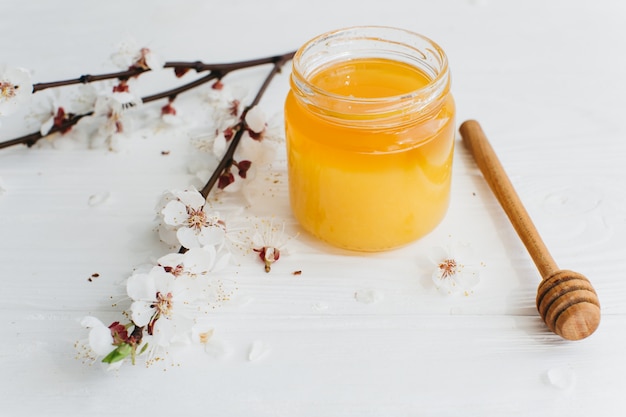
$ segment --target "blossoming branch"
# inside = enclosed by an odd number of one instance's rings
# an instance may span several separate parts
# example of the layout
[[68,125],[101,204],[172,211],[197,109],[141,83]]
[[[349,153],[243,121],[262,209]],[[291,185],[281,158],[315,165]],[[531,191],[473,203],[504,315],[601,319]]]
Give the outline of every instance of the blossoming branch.
[[[67,80],[32,84],[27,71],[15,68],[0,67],[0,116],[8,116],[27,103],[33,94],[44,91],[85,85],[93,88],[81,91],[77,101],[61,104],[56,95],[42,120],[40,131],[0,143],[0,148],[23,144],[31,147],[43,138],[68,134],[90,119],[96,123],[95,132],[83,131],[82,136],[90,134],[93,142],[103,143],[113,149],[120,136],[127,131],[132,111],[149,102],[167,99],[167,103],[161,107],[161,119],[167,123],[176,123],[177,112],[175,101],[179,94],[203,85],[210,85],[205,98],[212,106],[213,129],[195,141],[196,147],[211,154],[219,161],[200,192],[193,186],[165,191],[156,209],[159,238],[179,251],[159,256],[155,264],[137,268],[125,283],[126,293],[131,301],[126,320],[116,321],[107,326],[95,317],[85,317],[81,324],[90,330],[88,343],[77,343],[81,357],[91,361],[99,358],[112,369],[128,360],[134,364],[141,355],[147,364],[159,359],[166,350],[181,343],[197,343],[207,346],[214,332],[206,315],[213,309],[230,300],[236,286],[218,277],[217,273],[229,265],[237,240],[236,231],[220,214],[212,210],[206,199],[214,188],[234,192],[244,189],[246,184],[254,178],[256,169],[271,162],[276,144],[282,138],[273,131],[258,104],[272,80],[294,53],[223,64],[208,64],[200,62],[162,62],[151,50],[123,45],[120,51],[112,56],[113,61],[122,71],[96,75],[85,75]],[[190,71],[207,74],[183,85],[144,97],[136,97],[133,85],[142,74],[161,69],[172,69],[175,76],[180,78]],[[224,77],[234,71],[268,64],[272,67],[250,103],[243,107],[242,100],[223,81]],[[281,230],[270,221],[268,228],[250,227],[249,252],[259,256],[265,272],[276,261],[282,244],[266,237],[276,235]],[[95,84],[105,85],[98,91]]]
[[[124,48],[112,56],[113,62],[126,70],[96,75],[87,74],[73,79],[32,84],[29,73],[25,69],[0,66],[0,117],[10,115],[29,102],[30,96],[35,93],[52,88],[66,87],[78,84],[84,85],[109,80],[116,80],[117,84],[113,86],[109,92],[97,94],[91,91],[90,97],[84,97],[83,105],[77,112],[55,103],[50,116],[43,124],[39,131],[6,141],[0,143],[0,149],[21,144],[32,146],[39,140],[57,132],[66,133],[83,118],[105,114],[112,122],[112,133],[123,131],[122,112],[127,108],[167,98],[169,103],[162,107],[163,117],[177,113],[172,104],[179,94],[215,80],[216,88],[220,88],[222,78],[234,71],[263,65],[280,63],[279,68],[294,56],[294,51],[285,54],[250,60],[228,63],[209,64],[198,61],[193,62],[175,61],[163,63],[149,48]],[[198,73],[209,72],[205,76],[177,87],[139,98],[135,97],[131,94],[129,81],[138,78],[141,74],[160,69],[173,69],[175,76],[179,78],[191,71]]]

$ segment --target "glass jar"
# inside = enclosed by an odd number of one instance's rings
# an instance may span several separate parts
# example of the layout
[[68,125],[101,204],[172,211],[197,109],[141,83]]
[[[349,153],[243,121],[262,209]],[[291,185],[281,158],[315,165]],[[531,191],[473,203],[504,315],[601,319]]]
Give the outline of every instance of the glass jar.
[[386,27],[353,27],[324,34],[309,41],[298,50],[293,59],[289,93],[285,105],[285,121],[290,201],[293,213],[304,229],[326,242],[342,248],[360,251],[378,251],[398,247],[422,237],[438,225],[445,215],[449,202],[455,130],[455,106],[450,90],[450,79],[447,57],[439,46],[424,36],[401,29]]

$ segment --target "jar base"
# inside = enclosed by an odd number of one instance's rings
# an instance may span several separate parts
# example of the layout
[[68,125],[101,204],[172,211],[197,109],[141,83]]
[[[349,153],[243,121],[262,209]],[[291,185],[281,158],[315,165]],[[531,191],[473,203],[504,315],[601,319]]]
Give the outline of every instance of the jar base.
[[435,221],[432,225],[411,236],[406,239],[400,240],[395,240],[395,242],[386,244],[362,246],[345,243],[345,241],[329,239],[321,234],[317,233],[306,226],[306,222],[302,221],[296,217],[302,230],[309,236],[314,239],[321,242],[326,245],[339,249],[357,253],[371,253],[388,252],[408,246],[418,241],[434,231],[441,223],[447,213],[448,207],[447,205],[440,218]]

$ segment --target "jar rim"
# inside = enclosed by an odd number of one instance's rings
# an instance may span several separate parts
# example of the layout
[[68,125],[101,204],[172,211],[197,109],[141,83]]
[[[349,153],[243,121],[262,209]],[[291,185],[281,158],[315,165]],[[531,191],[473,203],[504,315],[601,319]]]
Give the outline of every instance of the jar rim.
[[[448,59],[442,48],[430,38],[413,31],[389,26],[352,26],[324,33],[313,38],[301,46],[295,54],[292,63],[292,85],[302,97],[322,96],[328,99],[341,101],[345,103],[360,104],[367,106],[390,105],[395,107],[400,103],[404,104],[413,102],[419,107],[426,105],[435,98],[444,94],[449,88],[449,78]],[[330,49],[335,41],[339,46],[348,44],[355,41],[367,41],[380,42],[394,48],[403,49],[394,55],[393,51],[386,51],[397,58],[401,58],[416,67],[429,73],[429,84],[401,94],[379,97],[353,97],[330,92],[313,84],[309,80],[314,73],[305,66],[306,59],[314,59],[313,68],[321,69],[325,65],[339,60],[331,61],[332,55]],[[349,58],[349,53],[344,51],[338,54],[339,58]],[[383,49],[370,49],[364,52],[372,53],[384,51]],[[376,57],[368,54],[363,57]],[[321,46],[324,50],[317,50]],[[435,68],[432,63],[438,64]]]

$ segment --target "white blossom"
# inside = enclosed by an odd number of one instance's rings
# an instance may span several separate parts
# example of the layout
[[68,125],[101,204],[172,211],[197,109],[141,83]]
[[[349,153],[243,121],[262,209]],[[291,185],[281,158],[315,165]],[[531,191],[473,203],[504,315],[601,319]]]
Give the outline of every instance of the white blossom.
[[[34,103],[31,113],[27,117],[40,125],[39,132],[46,140],[38,140],[35,147],[51,147],[62,150],[84,149],[89,147],[91,136],[95,128],[89,125],[89,120],[96,121],[92,116],[82,117],[86,114],[93,112],[97,94],[96,88],[91,84],[70,85],[62,89],[58,88],[50,88],[37,93],[37,99]],[[78,121],[73,120],[78,117]],[[73,121],[77,123],[67,123]]]
[[[90,362],[102,357],[105,357],[112,352],[116,348],[111,330],[98,319],[92,316],[86,316],[81,321],[81,325],[89,330],[88,340],[85,346],[81,342],[79,346],[82,351],[82,353]],[[107,370],[112,370],[119,369],[124,362],[124,360],[120,360],[109,364],[108,363]]]
[[[245,163],[245,169],[241,169],[241,165],[237,166],[231,167],[232,181],[222,189],[227,192],[237,192],[241,190],[255,179],[259,168],[268,166],[275,159],[276,153],[276,142],[266,135],[268,126],[264,112],[258,106],[254,106],[246,113],[245,120],[245,129],[241,134],[240,141],[237,148],[234,153],[233,158],[239,164]],[[232,139],[234,132],[230,132],[226,130],[217,133],[214,139],[213,147],[213,151],[217,158],[221,158],[224,154]]]
[[434,263],[435,267],[431,277],[437,289],[444,294],[451,294],[459,292],[468,295],[473,292],[473,288],[480,282],[480,273],[479,269],[472,261],[472,251],[469,245],[459,243],[453,246],[447,247],[436,247],[432,248],[429,254],[429,259]]
[[104,356],[111,352],[114,348],[112,335],[110,329],[106,326],[98,319],[92,316],[87,316],[82,319],[81,324],[84,327],[90,329],[89,334],[89,345],[93,352],[98,356]]
[[168,346],[173,343],[186,341],[193,324],[193,310],[197,292],[193,282],[189,280],[179,280],[174,274],[167,272],[160,266],[155,266],[147,273],[135,273],[127,280],[127,294],[133,301],[130,308],[131,318],[136,326],[146,326],[147,333],[153,336],[155,343],[160,346]]
[[134,325],[146,328],[146,333],[154,339],[152,343],[162,348],[175,343],[187,343],[191,341],[193,327],[199,317],[205,315],[224,302],[229,301],[235,290],[226,282],[213,275],[215,272],[225,267],[230,255],[223,253],[219,254],[213,246],[190,249],[184,253],[170,253],[158,259],[158,265],[148,270],[138,270],[127,281],[127,293],[132,301],[130,312]]
[[150,49],[145,47],[139,47],[134,39],[128,39],[118,44],[118,49],[115,53],[111,55],[111,59],[115,65],[122,69],[128,69],[132,67],[155,70],[163,68],[164,62],[161,58]]
[[95,140],[104,142],[108,144],[110,148],[115,149],[115,141],[116,137],[128,131],[131,119],[129,115],[130,110],[137,107],[142,104],[142,100],[126,90],[125,92],[115,92],[99,95],[95,101],[93,117],[103,119],[101,124],[96,134]]
[[157,262],[161,266],[168,272],[178,277],[185,277],[193,279],[205,277],[214,271],[218,271],[224,268],[230,259],[230,254],[226,253],[218,253],[214,246],[194,247],[183,253],[171,253],[161,257]]
[[27,103],[32,95],[32,84],[29,72],[22,68],[10,67],[4,65],[0,65],[0,116],[7,116],[15,112],[23,105]]
[[160,236],[163,241],[170,244],[179,244],[188,249],[208,245],[218,246],[223,244],[225,236],[225,222],[219,217],[219,213],[207,213],[206,208],[206,200],[194,187],[184,190],[173,190],[165,193],[163,206],[159,211],[162,221],[159,231]]
[[[239,146],[235,153],[235,157],[239,160],[248,160],[252,162],[252,167],[259,167],[268,165],[275,159],[276,151],[276,147],[269,141],[255,139],[247,132],[243,133]],[[246,178],[253,179],[253,175]]]
[[280,113],[275,114],[274,116],[268,119],[264,111],[258,106],[254,106],[247,112],[245,120],[247,125],[251,131],[255,133],[255,139],[258,141],[268,141],[278,143],[284,142],[284,122],[281,117]]
[[211,108],[211,115],[215,132],[220,132],[235,125],[239,122],[242,109],[242,103],[245,96],[245,92],[241,87],[228,84],[223,84],[219,81],[208,89],[206,94],[205,99]]
[[211,125],[207,133],[194,137],[193,144],[199,149],[206,151],[213,152],[217,158],[221,158],[226,149],[226,145],[235,133],[234,128],[241,122],[242,104],[246,93],[238,86],[233,86],[217,81],[212,87],[207,90],[205,98],[210,107]]
[[251,242],[253,251],[257,253],[259,257],[264,264],[265,271],[270,273],[272,265],[280,259],[281,255],[285,255],[287,243],[294,237],[286,235],[285,230],[285,224],[283,221],[280,226],[275,225],[272,220],[261,219],[260,223],[254,225],[255,231]]

